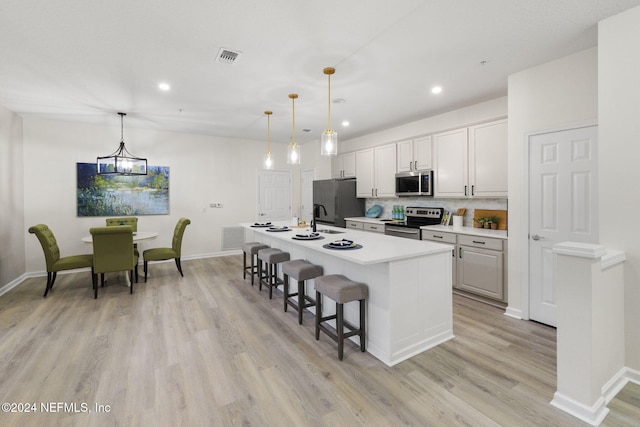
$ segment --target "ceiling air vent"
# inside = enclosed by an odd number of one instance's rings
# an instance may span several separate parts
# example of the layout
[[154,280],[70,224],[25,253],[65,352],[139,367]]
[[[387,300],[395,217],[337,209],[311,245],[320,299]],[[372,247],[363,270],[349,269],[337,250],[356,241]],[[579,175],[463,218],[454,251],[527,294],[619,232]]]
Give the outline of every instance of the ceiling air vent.
[[238,58],[239,57],[241,52],[228,49],[225,48],[221,48],[218,53],[216,58],[216,62],[231,64],[235,63]]

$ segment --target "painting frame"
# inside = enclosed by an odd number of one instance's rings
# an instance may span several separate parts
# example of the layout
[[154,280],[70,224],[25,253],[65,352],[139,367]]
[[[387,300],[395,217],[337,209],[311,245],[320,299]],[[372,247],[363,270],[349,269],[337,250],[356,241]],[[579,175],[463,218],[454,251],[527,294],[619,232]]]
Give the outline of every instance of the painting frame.
[[168,166],[148,166],[146,175],[135,176],[131,175],[98,175],[96,163],[76,163],[77,178],[76,189],[77,217],[117,216],[169,215],[169,202],[170,172]]

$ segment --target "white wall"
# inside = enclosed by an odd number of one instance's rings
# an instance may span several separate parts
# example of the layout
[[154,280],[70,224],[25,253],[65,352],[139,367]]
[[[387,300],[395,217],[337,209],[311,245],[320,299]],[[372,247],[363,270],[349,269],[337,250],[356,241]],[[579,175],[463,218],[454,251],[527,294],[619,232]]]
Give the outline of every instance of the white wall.
[[[197,135],[127,128],[125,119],[124,136],[127,149],[134,154],[147,157],[150,165],[170,166],[170,215],[139,216],[139,229],[158,231],[161,235],[155,240],[144,245],[153,246],[170,246],[172,233],[178,218],[184,216],[193,222],[187,229],[183,243],[183,258],[205,256],[220,253],[222,242],[221,227],[256,220],[256,171],[262,168],[262,156],[266,146],[264,141],[235,140]],[[24,119],[24,172],[24,222],[22,239],[25,243],[26,271],[44,271],[44,257],[36,238],[26,232],[28,226],[40,223],[47,223],[55,234],[63,255],[90,252],[91,248],[79,239],[88,234],[90,227],[104,225],[104,217],[78,217],[76,199],[76,162],[95,162],[97,155],[107,155],[116,149],[120,140],[120,125],[115,119],[112,127],[34,119]],[[276,169],[286,169],[286,144],[272,144],[271,149],[277,160]],[[211,202],[223,202],[224,208],[209,208]]]
[[14,113],[0,106],[0,288],[25,273],[24,242],[24,233],[25,229],[23,195],[23,154],[22,119]]
[[507,113],[507,97],[501,97],[495,99],[427,118],[352,139],[339,144],[339,153],[349,152],[420,136],[454,129],[506,117]]
[[577,125],[596,124],[598,115],[597,94],[597,50],[594,48],[525,70],[509,77],[508,86],[509,146],[508,152],[509,172],[508,178],[509,206],[509,243],[508,266],[509,283],[508,296],[508,310],[511,314],[525,318],[529,317],[528,300],[528,214],[529,210],[528,193],[528,145],[527,140],[529,135]]
[[599,152],[600,172],[600,243],[608,247],[623,250],[627,256],[624,264],[625,298],[625,346],[626,366],[640,371],[640,273],[640,245],[638,241],[638,220],[635,216],[640,210],[640,192],[637,187],[640,180],[640,169],[638,165],[640,152],[640,7],[636,7],[599,23],[599,130],[600,148]]

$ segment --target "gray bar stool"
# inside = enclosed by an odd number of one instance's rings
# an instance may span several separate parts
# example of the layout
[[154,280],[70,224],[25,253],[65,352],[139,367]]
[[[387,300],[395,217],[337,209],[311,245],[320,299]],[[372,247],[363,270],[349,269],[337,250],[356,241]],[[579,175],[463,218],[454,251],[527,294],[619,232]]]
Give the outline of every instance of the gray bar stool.
[[[258,268],[259,290],[262,290],[262,285],[269,287],[269,298],[272,299],[273,289],[284,282],[278,278],[277,269],[278,271],[278,264],[290,260],[290,254],[279,249],[275,248],[268,248],[258,250]],[[265,264],[266,270],[263,271],[263,261]]]
[[[246,274],[249,270],[251,277],[251,284],[253,287],[254,281],[254,277],[257,273],[257,254],[260,249],[270,248],[269,246],[259,242],[248,242],[243,245],[243,279],[246,279]],[[247,254],[251,255],[250,256],[250,266],[247,266]]]
[[[323,273],[323,266],[315,265],[305,260],[293,260],[282,263],[282,269],[284,280],[284,311],[286,312],[289,305],[298,311],[298,318],[299,324],[303,324],[303,312],[304,308],[310,307],[315,305],[315,300],[306,295],[305,286],[305,281],[321,276]],[[297,292],[290,293],[289,288],[289,284],[290,278],[296,279],[298,286]],[[297,302],[291,298],[297,296]]]
[[[366,348],[365,333],[365,301],[368,296],[368,285],[352,281],[342,275],[326,275],[315,278],[316,302],[316,318],[315,337],[318,341],[321,330],[335,340],[338,344],[338,354],[339,360],[343,360],[343,355],[344,339],[359,334],[361,351],[365,352]],[[360,301],[360,326],[357,328],[348,322],[344,320],[343,304],[352,301]],[[336,302],[336,314],[324,317],[322,315],[322,294]],[[336,318],[336,334],[323,323]],[[346,334],[344,331],[345,327],[350,330]]]

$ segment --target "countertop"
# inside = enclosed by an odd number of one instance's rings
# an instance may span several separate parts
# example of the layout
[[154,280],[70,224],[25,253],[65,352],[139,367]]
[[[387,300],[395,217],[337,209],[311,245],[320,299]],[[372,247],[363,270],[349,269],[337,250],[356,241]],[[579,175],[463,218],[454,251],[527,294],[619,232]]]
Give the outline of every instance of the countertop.
[[[242,226],[253,231],[258,234],[262,234],[273,239],[278,239],[310,249],[316,250],[357,264],[366,265],[381,263],[444,252],[451,251],[452,246],[447,244],[425,241],[408,239],[376,233],[323,225],[319,225],[318,230],[325,239],[313,240],[296,240],[291,238],[297,233],[308,233],[310,229],[295,228],[290,231],[276,232],[270,232],[265,228],[250,227],[254,223],[243,223]],[[325,249],[323,245],[340,239],[347,239],[363,246],[359,249]],[[319,231],[324,229],[340,231],[340,234],[330,234]],[[273,222],[275,226],[290,225],[288,220],[283,222]]]
[[493,230],[481,228],[469,227],[458,227],[439,225],[433,225],[431,226],[422,226],[421,229],[426,230],[441,232],[445,232],[452,233],[494,238],[507,239],[507,230]]

